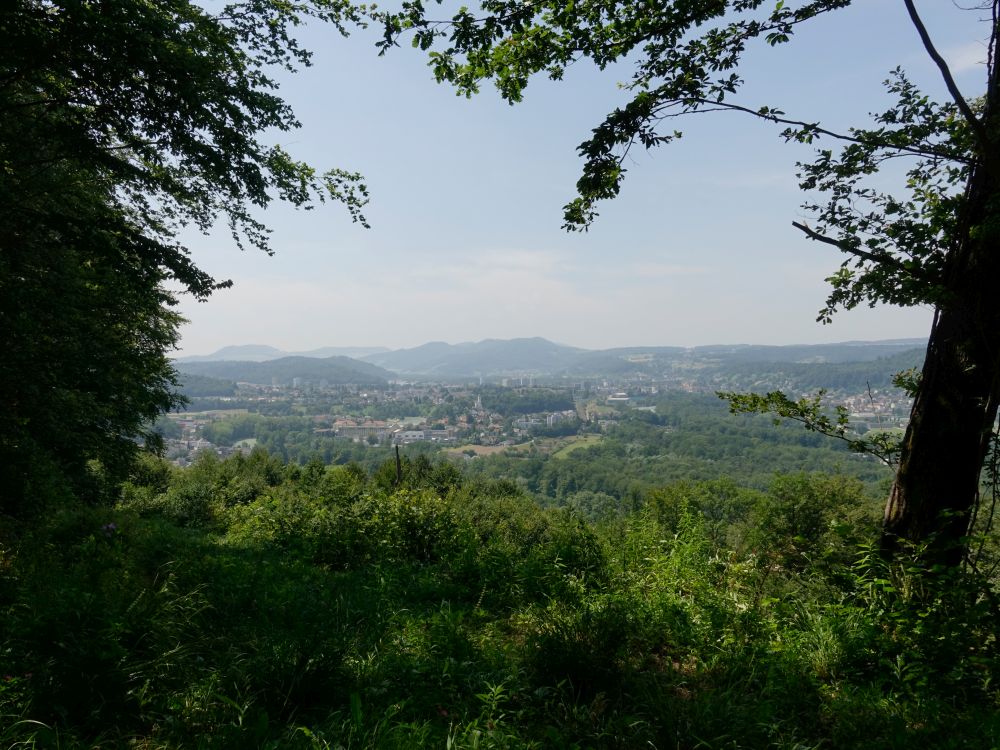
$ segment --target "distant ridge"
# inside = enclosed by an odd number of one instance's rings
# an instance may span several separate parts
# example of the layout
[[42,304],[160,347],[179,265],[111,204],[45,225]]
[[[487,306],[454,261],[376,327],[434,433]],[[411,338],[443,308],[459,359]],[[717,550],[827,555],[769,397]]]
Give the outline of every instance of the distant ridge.
[[264,361],[288,355],[272,346],[248,344],[246,345],[226,346],[212,354],[206,355],[194,355],[178,358],[176,362],[225,361]]
[[653,373],[692,358],[709,360],[721,366],[749,363],[766,363],[834,364],[872,361],[926,346],[924,339],[902,339],[886,341],[780,346],[754,345],[712,345],[689,348],[668,346],[626,347],[602,350],[589,350],[557,344],[538,337],[506,340],[489,339],[473,343],[448,344],[443,342],[431,342],[415,348],[397,350],[366,356],[365,360],[402,374],[427,378],[514,375],[623,376],[632,373]]
[[829,344],[793,345],[776,346],[772,345],[734,345],[728,346],[716,345],[693,347],[690,351],[700,356],[722,356],[733,362],[778,362],[825,363],[863,362],[896,355],[901,352],[926,346],[926,339],[897,339],[891,340],[865,342],[857,341]]
[[[783,345],[721,344],[692,347],[664,346],[638,346],[591,350],[556,343],[540,337],[506,339],[492,339],[454,344],[439,341],[429,342],[417,347],[393,350],[382,347],[326,347],[292,355],[269,345],[250,345],[225,347],[211,355],[179,358],[176,364],[183,371],[234,380],[269,383],[275,378],[323,379],[331,383],[348,382],[381,382],[345,379],[346,375],[321,376],[304,374],[315,369],[311,363],[341,359],[343,365],[355,368],[350,377],[391,379],[396,374],[423,379],[519,376],[615,377],[633,374],[655,375],[697,359],[710,366],[724,368],[753,363],[802,364],[826,365],[870,362],[926,347],[926,339],[898,339],[817,344]],[[286,362],[275,369],[248,368],[253,363]],[[237,364],[236,368],[214,367],[199,369],[191,366],[213,364]],[[285,361],[291,359],[297,362],[293,368]],[[356,371],[362,365],[375,369]],[[245,377],[249,372],[256,381]]]
[[190,355],[177,358],[175,362],[205,362],[226,361],[259,362],[273,360],[288,357],[296,357],[327,358],[335,356],[358,358],[373,354],[390,351],[385,347],[339,347],[329,346],[307,351],[295,352],[284,351],[268,345],[249,344],[245,345],[226,346],[211,354],[203,355]]
[[431,342],[415,348],[399,350],[366,356],[365,360],[400,373],[445,376],[463,376],[544,373],[559,372],[587,350],[557,344],[540,337],[507,340],[489,339],[474,343],[469,342],[453,345],[441,342]]
[[298,378],[305,383],[317,384],[324,381],[329,384],[381,385],[388,382],[395,375],[373,364],[341,356],[322,358],[296,356],[259,361],[175,361],[175,367],[179,372],[254,384],[269,385],[273,383],[288,385]]
[[363,358],[369,355],[390,351],[385,347],[339,347],[329,346],[312,350],[290,353],[291,356],[297,356],[327,358],[333,356],[342,356],[357,359]]

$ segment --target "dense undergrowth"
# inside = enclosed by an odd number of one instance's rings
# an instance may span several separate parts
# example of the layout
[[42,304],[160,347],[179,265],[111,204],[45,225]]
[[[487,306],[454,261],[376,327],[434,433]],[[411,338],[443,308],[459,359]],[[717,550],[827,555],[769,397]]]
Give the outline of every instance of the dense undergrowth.
[[289,466],[257,453],[220,462],[208,456],[183,472],[149,458],[111,506],[53,506],[31,521],[6,521],[0,537],[0,746],[404,748],[814,748],[994,747],[1000,744],[1000,692],[996,686],[998,618],[989,583],[981,572],[925,570],[915,563],[887,566],[872,549],[878,506],[855,480],[825,475],[778,476],[768,492],[743,489],[726,480],[676,485],[648,494],[640,511],[591,524],[569,510],[540,510],[511,483],[468,480],[449,465],[404,461],[401,483],[391,463],[371,476],[356,467]]

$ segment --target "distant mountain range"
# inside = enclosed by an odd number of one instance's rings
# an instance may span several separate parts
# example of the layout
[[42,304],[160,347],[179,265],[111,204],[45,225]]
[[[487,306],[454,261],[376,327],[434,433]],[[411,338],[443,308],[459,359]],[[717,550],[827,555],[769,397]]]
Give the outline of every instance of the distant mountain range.
[[796,346],[716,345],[690,348],[676,347],[634,347],[603,350],[588,350],[557,344],[542,338],[523,338],[508,340],[490,339],[475,343],[449,344],[434,341],[419,347],[368,355],[364,359],[392,371],[410,376],[441,377],[536,375],[600,376],[639,373],[653,374],[693,363],[727,366],[753,362],[825,364],[872,361],[926,345],[921,339]]
[[430,379],[512,376],[555,376],[592,377],[658,373],[692,367],[733,368],[755,363],[777,363],[826,365],[869,361],[895,356],[925,347],[924,339],[899,339],[868,342],[857,341],[829,344],[781,346],[745,345],[714,345],[694,347],[629,347],[600,350],[588,350],[556,343],[537,337],[505,340],[493,339],[455,344],[432,342],[413,348],[392,350],[382,347],[327,347],[293,355],[266,345],[227,346],[211,355],[179,358],[175,365],[183,372],[255,383],[285,382],[297,377],[312,381],[325,380],[330,383],[378,383],[399,376]]

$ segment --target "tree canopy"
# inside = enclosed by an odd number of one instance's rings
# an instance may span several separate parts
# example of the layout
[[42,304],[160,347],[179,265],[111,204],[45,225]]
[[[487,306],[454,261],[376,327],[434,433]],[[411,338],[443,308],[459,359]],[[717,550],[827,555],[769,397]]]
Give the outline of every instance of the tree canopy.
[[175,376],[166,355],[176,344],[180,319],[172,309],[179,289],[202,299],[230,282],[213,278],[195,265],[179,234],[186,227],[206,231],[224,219],[238,247],[272,251],[260,211],[275,199],[306,207],[329,196],[345,203],[353,219],[362,222],[366,188],[358,174],[336,169],[322,174],[266,140],[265,131],[288,131],[298,126],[292,110],[277,95],[270,69],[309,65],[309,53],[296,43],[293,29],[308,17],[331,23],[343,31],[358,18],[348,3],[335,0],[300,2],[261,0],[231,3],[213,12],[186,0],[79,2],[72,0],[16,0],[0,13],[3,49],[0,53],[0,335],[6,352],[0,363],[0,462],[3,466],[2,506],[12,510],[38,493],[38,482],[56,476],[78,485],[90,459],[99,459],[106,470],[125,462],[154,416],[177,402]]

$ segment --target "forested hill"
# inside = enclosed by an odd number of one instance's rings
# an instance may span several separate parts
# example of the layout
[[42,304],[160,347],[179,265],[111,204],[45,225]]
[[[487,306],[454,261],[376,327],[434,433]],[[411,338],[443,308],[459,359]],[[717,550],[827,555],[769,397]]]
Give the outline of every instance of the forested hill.
[[557,344],[542,338],[536,337],[505,340],[489,339],[474,343],[468,342],[454,345],[441,342],[432,342],[410,349],[404,349],[366,356],[366,360],[399,372],[432,376],[464,376],[524,373],[555,373],[568,369],[585,350]]
[[924,349],[914,348],[872,361],[828,363],[774,362],[731,362],[721,366],[714,378],[716,383],[726,388],[749,389],[757,391],[779,389],[795,392],[817,390],[821,388],[857,392],[863,391],[867,388],[880,389],[892,387],[892,380],[896,373],[921,366]]
[[248,344],[244,345],[226,346],[208,355],[190,355],[178,358],[178,362],[237,361],[266,361],[289,357],[303,357],[322,358],[334,356],[342,356],[356,358],[388,351],[385,347],[343,347],[329,346],[306,351],[286,351],[267,345]]
[[179,393],[187,398],[234,396],[236,392],[236,385],[232,380],[228,380],[189,373],[185,373],[179,379]]
[[711,345],[694,347],[689,353],[702,357],[715,357],[732,364],[756,362],[808,363],[821,364],[867,362],[894,356],[915,349],[924,349],[926,340],[913,338],[876,341],[855,341],[826,344],[788,345],[745,345],[727,346]]
[[[640,346],[591,350],[555,343],[540,337],[503,340],[495,339],[454,344],[437,341],[410,348],[389,351],[378,347],[328,347],[302,352],[289,352],[267,345],[228,346],[212,354],[178,358],[175,362],[183,371],[218,375],[222,370],[192,370],[189,366],[199,363],[244,363],[308,358],[351,357],[355,367],[359,361],[411,377],[435,379],[513,376],[560,377],[576,378],[680,375],[684,377],[734,372],[738,375],[766,372],[795,375],[828,372],[831,366],[873,362],[924,349],[925,342],[918,339],[846,342],[829,344],[776,346],[754,345],[711,345],[688,348],[675,346]],[[791,364],[816,366],[815,370],[786,367]]]
[[[734,375],[740,378],[764,373],[773,381],[800,380],[808,387],[839,387],[825,382],[825,374],[851,379],[851,386],[865,387],[866,381],[889,383],[892,373],[917,364],[924,342],[918,339],[788,346],[714,345],[689,348],[671,346],[629,347],[601,350],[588,350],[561,345],[538,337],[508,340],[492,340],[454,345],[435,341],[412,349],[404,349],[365,356],[365,360],[398,372],[427,377],[454,377],[512,375],[591,377],[626,376],[633,373],[654,376],[672,373],[688,376]],[[880,373],[898,363],[903,363],[885,377]],[[872,362],[880,362],[877,373],[872,367]]]
[[174,363],[178,371],[184,374],[193,374],[257,384],[289,384],[297,377],[308,383],[351,384],[365,385],[384,384],[395,374],[375,365],[341,356],[322,358],[295,356],[260,362],[244,361],[189,362],[179,361]]

